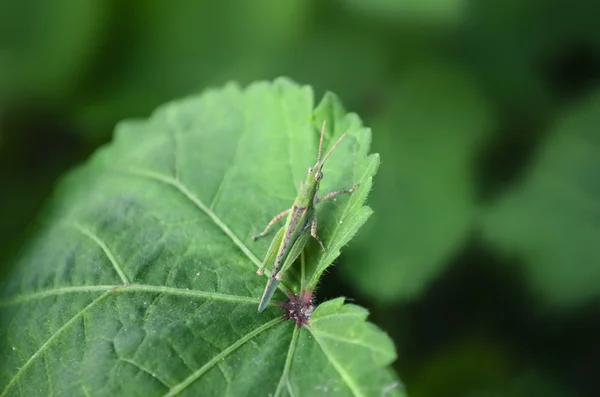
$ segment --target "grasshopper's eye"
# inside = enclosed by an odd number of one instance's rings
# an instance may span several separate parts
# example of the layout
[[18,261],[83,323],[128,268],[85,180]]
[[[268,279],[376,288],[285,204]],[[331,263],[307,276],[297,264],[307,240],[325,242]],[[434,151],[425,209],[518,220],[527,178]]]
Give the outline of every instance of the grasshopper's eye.
[[320,181],[322,179],[323,175],[324,174],[320,171],[318,171],[315,176],[316,181]]
[[313,169],[313,167],[310,167],[308,168],[306,173],[308,174],[312,173]]

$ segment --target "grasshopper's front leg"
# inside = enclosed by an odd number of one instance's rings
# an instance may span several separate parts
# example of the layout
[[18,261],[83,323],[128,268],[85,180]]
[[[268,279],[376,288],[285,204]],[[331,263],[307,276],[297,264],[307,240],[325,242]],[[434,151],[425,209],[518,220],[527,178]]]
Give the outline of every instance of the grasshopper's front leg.
[[350,193],[355,192],[353,191],[361,185],[359,184],[355,184],[349,189],[331,192],[327,194],[318,200],[317,203],[320,203],[330,199],[341,194]]
[[317,232],[317,218],[316,213],[315,216],[313,218],[311,226],[311,236],[316,239],[319,243],[321,247],[323,252],[327,251],[326,250],[325,246],[323,245],[322,240],[318,237]]
[[[314,204],[315,205],[322,202],[344,193],[352,193],[360,184],[355,184],[349,189],[331,192],[319,199],[315,195]],[[317,234],[317,218],[316,213],[312,219],[311,230],[311,236],[316,239],[319,243],[321,247],[324,252],[327,251],[322,241]]]

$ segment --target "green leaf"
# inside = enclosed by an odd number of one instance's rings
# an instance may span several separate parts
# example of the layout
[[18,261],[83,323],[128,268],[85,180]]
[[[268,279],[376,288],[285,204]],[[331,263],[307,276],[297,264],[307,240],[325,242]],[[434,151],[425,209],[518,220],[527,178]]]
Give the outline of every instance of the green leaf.
[[[299,384],[311,385],[306,390],[306,395],[331,395],[376,396],[403,395],[400,384],[390,373],[380,369],[396,359],[394,345],[390,338],[371,323],[365,322],[368,312],[359,306],[344,303],[344,298],[337,298],[318,307],[313,314],[308,332],[301,331],[292,368],[300,368],[319,367],[318,371],[296,371],[289,376]],[[290,395],[296,395],[296,390]]]
[[353,246],[342,271],[348,279],[370,297],[386,302],[418,296],[432,279],[438,275],[464,241],[472,227],[476,211],[473,163],[480,147],[486,142],[491,123],[491,117],[488,107],[476,88],[466,77],[445,67],[420,66],[418,70],[410,72],[393,88],[394,97],[385,113],[373,119],[374,131],[374,146],[383,156],[385,160],[376,180],[372,201],[376,212]]
[[528,173],[522,182],[515,186],[495,203],[483,219],[483,227],[488,242],[508,255],[516,256],[523,261],[525,277],[532,282],[534,289],[547,303],[564,306],[577,304],[597,296],[600,291],[597,280],[600,276],[600,225],[597,221],[600,207],[600,185],[597,172],[600,167],[600,135],[597,130],[600,123],[600,92],[558,120],[534,160]]
[[[243,91],[234,84],[161,106],[148,120],[126,121],[118,125],[114,140],[62,181],[43,217],[39,231],[22,253],[2,293],[0,325],[0,395],[200,395],[204,396],[281,395],[330,395],[379,396],[384,389],[391,395],[403,395],[395,376],[387,367],[395,358],[393,343],[383,332],[365,321],[366,311],[337,299],[316,308],[311,325],[300,329],[280,317],[282,311],[274,305],[259,315],[257,307],[266,279],[255,274],[270,241],[252,242],[251,236],[262,230],[273,214],[291,206],[306,168],[315,162],[319,136],[320,115],[332,116],[325,143],[327,147],[346,129],[349,134],[324,167],[323,192],[361,182],[359,190],[318,207],[319,232],[329,251],[323,255],[314,240],[308,244],[305,258],[281,284],[294,291],[314,284],[370,213],[364,205],[378,161],[377,155],[368,155],[370,134],[356,115],[344,113],[335,96],[329,94],[314,114],[312,89],[281,79],[271,83],[255,83]],[[286,299],[279,290],[274,299]]]

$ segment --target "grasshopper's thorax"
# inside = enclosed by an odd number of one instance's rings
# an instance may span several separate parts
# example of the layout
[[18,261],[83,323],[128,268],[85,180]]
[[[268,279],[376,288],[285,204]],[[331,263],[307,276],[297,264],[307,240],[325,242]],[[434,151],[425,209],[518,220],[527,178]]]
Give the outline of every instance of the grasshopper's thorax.
[[307,173],[306,179],[301,185],[300,191],[296,199],[294,204],[299,207],[306,208],[311,206],[319,188],[319,183],[323,176],[321,169],[321,165],[317,164],[316,166],[308,168]]
[[324,157],[321,157],[322,153],[323,141],[325,130],[325,122],[324,120],[321,131],[319,146],[316,164],[313,166],[308,168],[306,173],[307,175],[305,181],[301,183],[300,191],[294,203],[295,207],[306,208],[311,207],[316,201],[316,196],[320,182],[323,177],[322,169],[326,161],[331,154],[342,140],[346,134],[342,134],[338,140]]

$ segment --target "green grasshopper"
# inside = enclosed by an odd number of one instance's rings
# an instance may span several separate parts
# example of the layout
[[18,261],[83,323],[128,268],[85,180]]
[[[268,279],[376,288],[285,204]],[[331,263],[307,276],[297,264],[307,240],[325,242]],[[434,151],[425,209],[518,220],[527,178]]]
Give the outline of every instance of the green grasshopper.
[[356,184],[349,189],[329,193],[319,199],[317,195],[320,183],[323,177],[322,169],[327,159],[346,135],[345,132],[321,161],[322,147],[326,123],[324,121],[322,126],[317,161],[315,165],[307,169],[306,179],[300,185],[300,190],[291,208],[284,211],[274,217],[268,224],[263,232],[252,237],[253,241],[267,234],[272,225],[287,216],[285,225],[281,227],[273,239],[261,267],[257,271],[257,275],[263,275],[266,264],[275,260],[272,272],[266,286],[258,308],[259,313],[263,311],[271,299],[285,272],[293,263],[301,253],[308,242],[309,226],[310,224],[310,235],[318,241],[323,251],[327,251],[317,233],[317,220],[315,208],[317,204],[343,193],[351,193],[360,185]]

